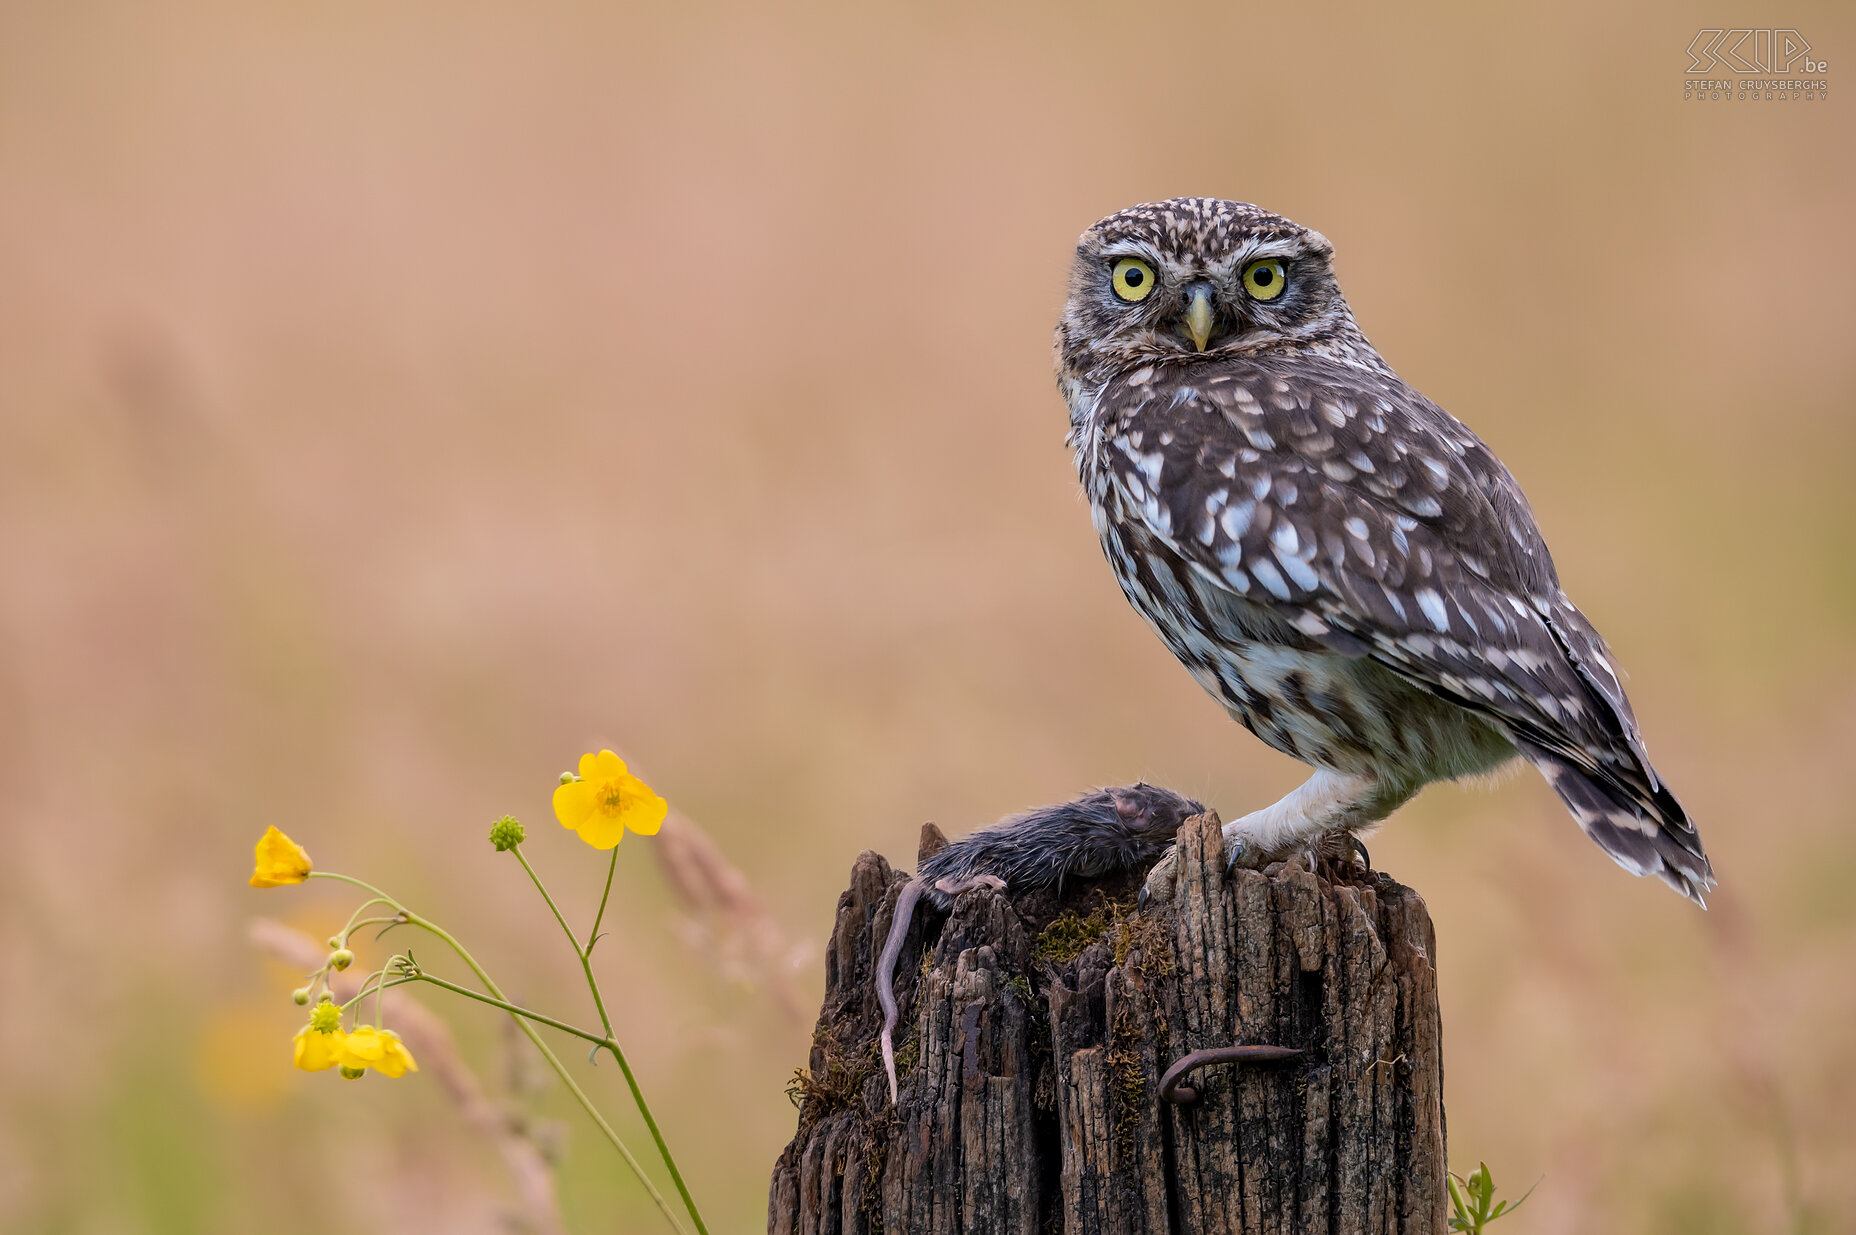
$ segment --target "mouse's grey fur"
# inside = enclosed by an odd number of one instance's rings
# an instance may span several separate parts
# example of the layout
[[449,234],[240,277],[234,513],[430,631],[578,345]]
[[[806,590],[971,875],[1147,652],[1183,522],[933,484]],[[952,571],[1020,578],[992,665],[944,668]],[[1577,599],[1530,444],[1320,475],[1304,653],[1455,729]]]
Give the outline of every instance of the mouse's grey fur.
[[939,910],[951,909],[953,898],[935,886],[945,878],[960,883],[978,875],[996,875],[1013,891],[1063,884],[1067,878],[1094,878],[1153,861],[1164,851],[1185,819],[1204,812],[1204,806],[1163,788],[1138,784],[1097,790],[1069,802],[1031,809],[977,830],[953,842],[923,862],[917,877],[926,885],[925,895]]
[[1015,892],[1063,884],[1067,878],[1094,878],[1151,863],[1162,854],[1185,819],[1204,813],[1204,806],[1163,788],[1140,784],[1096,790],[1069,802],[1036,808],[1008,817],[954,841],[922,863],[921,871],[901,892],[877,969],[878,999],[884,1013],[881,1046],[893,1104],[898,1090],[893,1059],[893,1033],[898,1014],[893,989],[896,965],[918,901],[924,897],[939,910],[949,910],[958,892],[983,883],[995,883]]

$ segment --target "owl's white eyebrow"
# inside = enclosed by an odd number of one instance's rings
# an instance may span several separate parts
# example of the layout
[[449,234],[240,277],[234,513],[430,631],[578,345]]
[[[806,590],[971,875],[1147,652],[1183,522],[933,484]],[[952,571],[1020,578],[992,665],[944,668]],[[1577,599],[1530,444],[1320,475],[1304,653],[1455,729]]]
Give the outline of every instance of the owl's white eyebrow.
[[1139,241],[1125,239],[1103,247],[1100,256],[1110,259],[1132,256],[1141,258],[1158,267],[1162,262],[1156,251]]
[[1248,242],[1233,255],[1233,264],[1243,264],[1261,258],[1286,258],[1298,256],[1304,249],[1291,238],[1272,238],[1272,239]]

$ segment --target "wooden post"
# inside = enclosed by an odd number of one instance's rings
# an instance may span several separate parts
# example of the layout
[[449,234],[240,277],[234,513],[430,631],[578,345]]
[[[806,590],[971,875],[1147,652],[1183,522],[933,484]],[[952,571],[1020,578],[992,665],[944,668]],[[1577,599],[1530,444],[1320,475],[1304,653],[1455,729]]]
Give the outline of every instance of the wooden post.
[[[1182,859],[1173,902],[1149,913],[1132,911],[1141,872],[1013,897],[984,887],[962,894],[944,923],[916,921],[898,971],[900,1102],[892,1109],[875,1044],[881,1020],[871,975],[905,877],[872,851],[862,854],[840,899],[808,1074],[798,1078],[799,1129],[772,1173],[768,1231],[796,1235],[1148,1232],[1154,1235],[1301,1233],[1443,1235],[1446,1229],[1445,1144],[1433,930],[1422,899],[1387,876],[1348,863],[1225,874],[1216,816],[1190,819],[1179,832]],[[1189,1052],[1242,1044],[1298,1048],[1303,1054],[1278,1063],[1211,1063],[1184,1078],[1197,1099],[1180,1105],[1161,1097],[1163,1074]]]

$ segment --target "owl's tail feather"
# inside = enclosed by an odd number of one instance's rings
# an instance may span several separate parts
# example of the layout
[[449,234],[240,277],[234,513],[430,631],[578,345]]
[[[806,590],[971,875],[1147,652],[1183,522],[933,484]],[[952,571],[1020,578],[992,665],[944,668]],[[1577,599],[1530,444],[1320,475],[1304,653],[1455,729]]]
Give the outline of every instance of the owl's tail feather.
[[1704,893],[1715,885],[1712,869],[1694,825],[1666,786],[1660,785],[1646,795],[1523,739],[1515,743],[1523,755],[1538,769],[1572,813],[1582,830],[1623,868],[1639,876],[1654,875],[1705,910]]

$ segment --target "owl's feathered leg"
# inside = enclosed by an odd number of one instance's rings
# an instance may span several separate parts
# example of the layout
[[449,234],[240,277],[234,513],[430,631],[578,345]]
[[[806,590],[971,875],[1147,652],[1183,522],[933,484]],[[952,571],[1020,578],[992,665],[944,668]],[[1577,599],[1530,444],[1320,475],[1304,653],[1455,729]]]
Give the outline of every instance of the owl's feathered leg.
[[[1223,825],[1227,864],[1258,868],[1333,833],[1354,831],[1380,821],[1414,795],[1419,785],[1397,782],[1369,773],[1352,773],[1319,767],[1306,782],[1272,805]],[[1150,872],[1142,891],[1142,904],[1163,904],[1171,900],[1177,872],[1177,849],[1170,849]]]
[[1310,778],[1276,803],[1224,825],[1227,859],[1231,864],[1262,865],[1329,833],[1354,830],[1380,821],[1411,797],[1416,788],[1403,788],[1370,773],[1346,773],[1320,767]]

